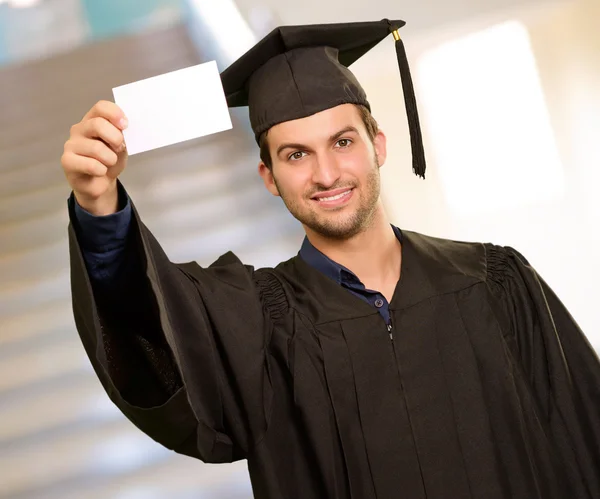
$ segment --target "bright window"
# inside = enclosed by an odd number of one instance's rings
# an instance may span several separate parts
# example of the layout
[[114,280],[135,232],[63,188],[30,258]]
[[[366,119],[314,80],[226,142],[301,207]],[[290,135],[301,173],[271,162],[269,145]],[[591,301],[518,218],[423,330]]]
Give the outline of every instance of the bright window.
[[450,209],[459,215],[468,216],[502,211],[528,204],[534,204],[562,197],[564,188],[563,173],[527,30],[520,22],[508,22],[441,45],[422,56],[418,66],[419,102],[427,120],[429,140]]

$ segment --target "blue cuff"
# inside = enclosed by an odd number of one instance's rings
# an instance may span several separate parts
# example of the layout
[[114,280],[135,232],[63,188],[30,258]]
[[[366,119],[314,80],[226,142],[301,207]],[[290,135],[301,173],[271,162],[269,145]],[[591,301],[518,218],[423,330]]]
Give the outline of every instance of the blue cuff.
[[82,248],[87,251],[98,253],[106,253],[124,247],[128,234],[132,216],[131,209],[131,204],[128,196],[123,187],[119,184],[119,201],[120,211],[110,215],[102,216],[94,216],[80,206],[72,194],[68,202],[73,205],[73,210],[77,223],[77,235]]

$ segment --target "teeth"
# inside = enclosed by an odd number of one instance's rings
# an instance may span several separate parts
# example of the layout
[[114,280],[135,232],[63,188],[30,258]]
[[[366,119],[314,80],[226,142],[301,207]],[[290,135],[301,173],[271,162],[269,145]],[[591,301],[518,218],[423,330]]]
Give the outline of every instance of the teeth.
[[321,201],[330,201],[339,199],[343,197],[349,193],[351,191],[346,191],[335,196],[318,198],[320,202]]

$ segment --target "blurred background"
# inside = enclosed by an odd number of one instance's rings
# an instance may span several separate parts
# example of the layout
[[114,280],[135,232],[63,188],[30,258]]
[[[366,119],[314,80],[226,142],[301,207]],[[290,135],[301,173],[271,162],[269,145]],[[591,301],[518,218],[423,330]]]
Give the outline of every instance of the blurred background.
[[[514,246],[523,253],[557,292],[596,349],[600,351],[600,316],[597,305],[600,276],[600,41],[598,0],[375,0],[371,1],[267,0],[0,0],[0,498],[251,498],[245,461],[231,465],[208,465],[168,452],[138,431],[114,409],[94,375],[75,331],[70,307],[66,202],[69,192],[59,161],[71,125],[75,124],[98,99],[112,99],[112,87],[215,59],[221,71],[276,25],[400,18],[408,22],[402,33],[411,62],[428,156],[428,180],[417,179],[411,172],[411,156],[400,82],[391,35],[352,68],[369,95],[374,115],[388,135],[389,158],[382,171],[383,195],[391,220],[399,227],[441,237]],[[174,261],[196,260],[204,266],[229,249],[254,266],[272,266],[296,253],[304,234],[279,201],[266,193],[256,172],[258,153],[250,131],[246,109],[232,110],[233,130],[132,157],[122,179],[144,219]]]

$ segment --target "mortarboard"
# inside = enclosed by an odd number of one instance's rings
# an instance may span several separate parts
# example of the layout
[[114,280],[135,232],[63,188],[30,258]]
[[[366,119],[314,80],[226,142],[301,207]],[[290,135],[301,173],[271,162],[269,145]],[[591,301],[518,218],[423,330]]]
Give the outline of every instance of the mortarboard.
[[406,52],[398,31],[406,22],[383,20],[382,21],[292,26],[284,26],[275,29],[220,74],[229,107],[249,106],[250,122],[257,141],[262,133],[278,123],[306,117],[321,111],[346,103],[362,104],[370,110],[370,106],[363,88],[348,67],[391,33],[394,37],[410,133],[414,173],[424,178],[426,165],[415,95]]

